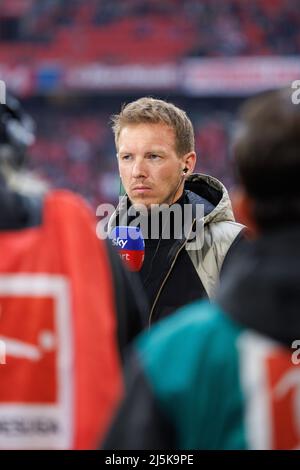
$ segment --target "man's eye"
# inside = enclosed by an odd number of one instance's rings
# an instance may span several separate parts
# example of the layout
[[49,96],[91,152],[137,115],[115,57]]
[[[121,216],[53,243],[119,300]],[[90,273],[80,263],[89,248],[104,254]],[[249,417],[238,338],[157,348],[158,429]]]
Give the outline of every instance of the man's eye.
[[160,155],[154,154],[150,154],[149,157],[151,160],[155,160],[161,157],[158,156]]
[[120,157],[122,158],[120,159],[125,160],[129,160],[131,157],[131,155],[124,155]]

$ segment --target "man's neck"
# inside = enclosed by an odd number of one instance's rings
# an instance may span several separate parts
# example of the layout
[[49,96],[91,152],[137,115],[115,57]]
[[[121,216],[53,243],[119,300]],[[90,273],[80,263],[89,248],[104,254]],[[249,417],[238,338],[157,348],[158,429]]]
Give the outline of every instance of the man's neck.
[[[145,238],[149,240],[162,239],[160,238],[167,239],[181,238],[184,221],[184,206],[187,201],[186,194],[184,190],[180,197],[170,205],[165,204],[162,210],[160,205],[154,205],[146,211],[139,211],[137,206],[136,209],[128,198],[127,203],[127,211],[124,206],[117,224],[120,225],[137,225],[142,231],[144,235],[148,234]],[[130,210],[135,208],[137,211]]]

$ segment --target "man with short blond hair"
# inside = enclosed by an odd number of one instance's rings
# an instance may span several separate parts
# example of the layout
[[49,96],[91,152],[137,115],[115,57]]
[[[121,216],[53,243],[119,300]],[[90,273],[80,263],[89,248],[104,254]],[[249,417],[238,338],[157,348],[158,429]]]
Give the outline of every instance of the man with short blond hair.
[[130,103],[122,108],[120,114],[113,116],[112,119],[116,145],[118,148],[118,141],[122,128],[127,125],[134,124],[149,123],[154,124],[163,123],[172,128],[173,128],[175,135],[175,146],[178,155],[182,155],[195,150],[194,133],[193,126],[185,111],[177,107],[173,104],[162,100],[145,97]]
[[[153,220],[159,206],[164,211],[159,221],[155,237],[148,238],[148,233],[144,233],[145,241],[145,260],[140,275],[150,303],[149,325],[161,318],[168,315],[178,307],[202,297],[212,297],[224,259],[230,246],[240,233],[242,226],[235,223],[227,191],[218,180],[210,176],[193,173],[196,161],[193,126],[185,112],[171,103],[157,99],[145,97],[125,105],[119,114],[112,117],[120,176],[128,198],[123,200],[110,221],[110,226],[124,225],[122,216],[129,208],[139,210],[144,207],[144,219],[153,229]],[[175,216],[175,208],[180,209],[181,217]],[[165,223],[163,218],[166,212],[171,216]]]

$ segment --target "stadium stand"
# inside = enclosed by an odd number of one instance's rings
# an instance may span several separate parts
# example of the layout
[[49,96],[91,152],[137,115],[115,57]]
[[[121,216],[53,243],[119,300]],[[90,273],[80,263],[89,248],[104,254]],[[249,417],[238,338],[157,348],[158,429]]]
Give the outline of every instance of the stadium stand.
[[[300,12],[298,0],[227,0],[223,2],[215,0],[117,0],[111,2],[99,0],[2,0],[1,5],[0,28],[0,73],[6,71],[15,91],[28,98],[26,104],[38,123],[38,138],[32,150],[32,166],[39,167],[42,175],[56,187],[66,187],[82,193],[95,207],[103,201],[115,202],[119,184],[115,165],[113,139],[108,124],[109,116],[119,109],[120,103],[131,100],[138,93],[147,95],[147,90],[127,92],[119,89],[98,95],[96,89],[83,89],[90,80],[93,85],[93,71],[89,72],[88,79],[77,94],[76,88],[71,89],[72,98],[61,87],[60,77],[66,75],[73,66],[73,85],[78,70],[91,64],[111,66],[137,64],[181,64],[186,58],[267,57],[298,57],[300,50]],[[180,96],[179,101],[192,117],[196,133],[196,148],[199,156],[198,171],[215,175],[231,188],[229,137],[234,127],[234,114],[238,100],[230,97],[222,103],[211,98]],[[161,91],[154,89],[157,96],[173,100],[173,95],[167,90]],[[64,96],[64,106],[50,97],[57,92]],[[28,67],[22,77],[23,67]],[[74,109],[74,100],[79,103]]]
[[213,0],[171,0],[157,1],[117,0],[110,2],[91,0],[87,3],[83,0],[41,0],[37,2],[30,0],[5,0],[1,2],[0,39],[0,61],[14,62],[23,61],[29,57],[33,62],[55,60],[74,63],[84,63],[94,61],[113,63],[130,63],[143,62],[158,63],[179,60],[187,56],[218,56],[295,54],[300,52],[300,14],[298,0],[254,0],[247,2],[240,0],[231,0],[224,2]]

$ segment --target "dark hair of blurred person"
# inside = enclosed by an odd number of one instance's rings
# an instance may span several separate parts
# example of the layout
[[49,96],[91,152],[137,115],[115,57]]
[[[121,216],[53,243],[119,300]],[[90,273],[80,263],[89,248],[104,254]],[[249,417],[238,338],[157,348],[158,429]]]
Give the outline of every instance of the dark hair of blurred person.
[[300,440],[299,411],[300,355],[300,243],[299,205],[300,193],[298,181],[300,177],[300,107],[291,102],[291,89],[267,93],[250,100],[241,112],[240,128],[234,148],[235,162],[240,184],[235,197],[235,205],[238,218],[252,229],[253,240],[243,240],[227,265],[214,303],[195,302],[155,327],[146,335],[141,336],[136,343],[131,359],[126,397],[104,444],[105,449],[299,449]]
[[267,231],[300,222],[300,187],[298,181],[298,177],[300,170],[299,150],[300,146],[300,107],[292,103],[290,90],[284,90],[276,94],[270,93],[252,100],[245,105],[241,114],[242,119],[236,139],[235,148],[235,164],[237,177],[243,189],[242,194],[250,196],[246,199],[251,202],[252,217],[260,231]]

